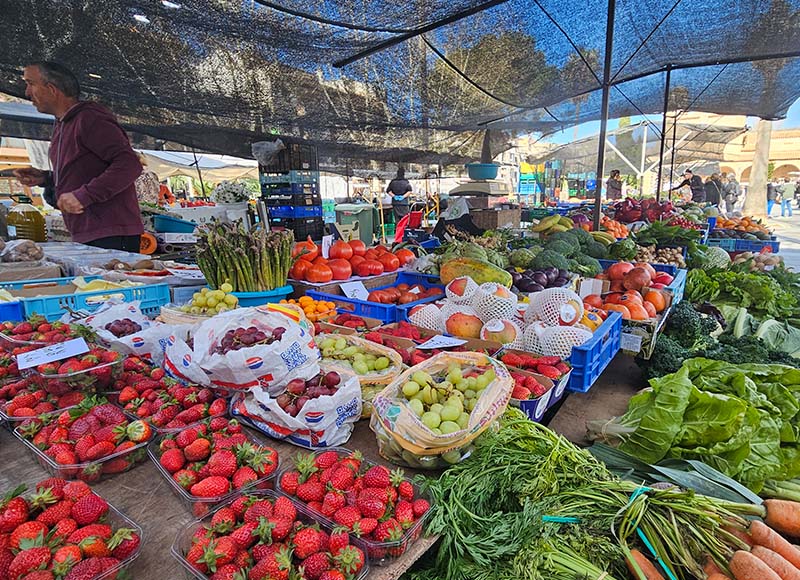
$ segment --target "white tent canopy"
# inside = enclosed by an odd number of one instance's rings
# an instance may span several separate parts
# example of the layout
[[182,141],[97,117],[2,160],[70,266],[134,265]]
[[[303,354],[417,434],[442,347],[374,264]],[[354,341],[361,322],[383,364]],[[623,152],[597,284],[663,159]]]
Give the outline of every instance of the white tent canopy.
[[211,182],[216,182],[224,180],[232,180],[245,177],[258,178],[258,163],[254,160],[249,160],[231,156],[211,154],[195,154],[191,152],[144,150],[140,150],[146,159],[148,168],[156,173],[160,179],[181,175],[194,178],[198,178],[198,169],[204,180]]

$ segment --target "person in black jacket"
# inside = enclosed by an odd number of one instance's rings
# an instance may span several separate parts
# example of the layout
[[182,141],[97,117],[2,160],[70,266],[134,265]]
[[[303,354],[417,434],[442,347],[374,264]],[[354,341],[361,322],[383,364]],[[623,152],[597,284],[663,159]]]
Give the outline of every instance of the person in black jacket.
[[705,198],[706,203],[716,206],[720,204],[722,190],[721,183],[718,174],[713,174],[707,178],[705,184],[704,183]]
[[386,192],[392,195],[392,205],[394,212],[396,221],[398,221],[404,216],[409,213],[409,205],[408,198],[412,193],[412,188],[409,182],[405,177],[405,170],[401,166],[397,171],[396,177],[388,184]]
[[699,176],[695,176],[692,171],[687,169],[684,173],[684,180],[677,186],[671,189],[671,191],[678,190],[685,186],[689,186],[692,193],[692,201],[696,203],[701,203],[705,202],[705,187],[701,177]]

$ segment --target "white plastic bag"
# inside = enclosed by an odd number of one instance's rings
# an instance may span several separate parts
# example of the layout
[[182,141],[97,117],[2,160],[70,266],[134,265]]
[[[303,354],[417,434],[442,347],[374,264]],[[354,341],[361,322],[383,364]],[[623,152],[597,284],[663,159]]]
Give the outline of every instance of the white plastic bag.
[[193,351],[188,343],[191,327],[187,325],[181,325],[177,327],[187,332],[179,334],[173,333],[158,342],[162,346],[163,358],[163,367],[167,375],[176,380],[185,384],[195,384],[205,386],[211,386],[211,381],[195,359]]
[[355,422],[360,419],[362,405],[360,384],[356,375],[336,368],[342,379],[339,389],[334,395],[324,396],[309,400],[294,418],[281,409],[276,400],[264,388],[256,387],[245,393],[237,393],[231,403],[231,414],[247,424],[276,439],[282,439],[299,446],[309,448],[335,447],[345,444],[351,436]]
[[[208,377],[214,387],[243,390],[261,386],[274,395],[292,378],[309,379],[319,373],[319,363],[320,353],[315,344],[312,334],[287,316],[261,308],[241,308],[217,315],[201,323],[194,332],[193,360]],[[277,326],[286,329],[279,341],[229,351],[223,355],[215,351],[228,330],[255,327],[269,335]]]

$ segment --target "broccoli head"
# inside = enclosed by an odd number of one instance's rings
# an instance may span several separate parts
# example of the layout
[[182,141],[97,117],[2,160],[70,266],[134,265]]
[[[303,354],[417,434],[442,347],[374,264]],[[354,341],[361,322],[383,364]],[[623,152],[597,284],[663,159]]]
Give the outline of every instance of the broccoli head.
[[800,366],[800,359],[793,358],[788,353],[772,350],[762,341],[752,335],[738,337],[728,334],[722,334],[714,344],[704,350],[692,355],[734,363],[758,363],[783,364],[795,367]]
[[606,259],[608,256],[608,251],[605,245],[601,243],[597,242],[592,242],[586,246],[586,254],[594,258],[599,259]]
[[677,372],[687,358],[691,358],[692,354],[690,350],[684,347],[670,336],[662,335],[656,341],[652,355],[648,360],[643,360],[638,357],[634,360],[641,367],[647,379],[658,377]]
[[709,337],[710,332],[704,332],[704,327],[700,313],[697,312],[689,301],[684,300],[673,306],[672,311],[667,322],[664,334],[670,337],[676,342],[685,348],[692,348],[699,342]]
[[552,267],[568,270],[569,268],[569,261],[565,256],[549,249],[545,249],[535,257],[530,267],[531,268],[537,270]]
[[579,250],[576,250],[577,245],[562,239],[562,240],[549,241],[545,248],[562,255],[566,257],[571,257],[576,256]]
[[580,242],[575,232],[579,231],[574,229],[563,232],[558,232],[547,237],[547,245],[557,241],[562,241],[567,243],[571,249],[569,253],[570,258],[580,252],[581,248]]
[[581,228],[575,228],[571,231],[582,247],[587,247],[595,241],[591,234],[587,231]]
[[577,263],[577,267],[575,271],[586,276],[593,277],[600,273],[603,270],[599,262],[593,257],[581,254],[575,257],[573,261]]

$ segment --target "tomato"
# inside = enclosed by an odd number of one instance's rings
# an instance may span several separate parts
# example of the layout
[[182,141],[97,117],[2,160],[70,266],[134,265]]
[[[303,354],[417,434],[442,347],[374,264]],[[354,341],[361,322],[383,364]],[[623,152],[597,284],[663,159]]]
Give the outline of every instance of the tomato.
[[323,283],[330,282],[333,277],[332,269],[323,263],[313,263],[306,273],[306,280],[313,283]]
[[396,270],[400,267],[400,262],[398,258],[393,253],[386,252],[379,257],[379,261],[383,264],[385,272],[392,272]]
[[346,280],[352,276],[352,268],[350,263],[344,259],[332,259],[327,264],[332,272],[333,278],[335,280]]
[[367,301],[371,302],[382,303],[391,303],[391,300],[384,290],[373,290],[368,294]]
[[353,250],[351,246],[346,242],[342,240],[338,240],[333,243],[329,250],[329,259],[340,259],[349,260],[353,255]]
[[397,303],[402,294],[398,288],[394,287],[384,288],[383,290],[390,299],[390,303]]
[[415,254],[411,250],[405,249],[400,249],[393,254],[399,259],[400,267],[404,266],[412,261],[416,258]]
[[368,259],[356,266],[355,273],[359,276],[373,276],[383,274],[384,270],[384,267],[382,263],[376,260],[368,260]]
[[368,260],[377,260],[380,254],[374,249],[371,248],[371,249],[365,251],[364,257]]
[[400,295],[397,304],[406,304],[417,300],[422,298],[418,295],[410,292],[405,292]]
[[312,241],[309,235],[305,242],[297,242],[292,251],[292,256],[297,257],[299,256],[309,261],[313,261],[319,254],[319,247]]
[[349,259],[349,262],[352,268],[355,269],[357,265],[366,260],[367,259],[360,255],[354,255],[353,257]]
[[584,303],[596,308],[601,308],[603,304],[603,300],[601,296],[597,294],[591,294],[584,297]]
[[366,251],[366,247],[363,241],[356,239],[348,242],[353,251],[353,255],[358,256],[364,256]]
[[305,277],[308,269],[312,266],[311,262],[304,259],[297,259],[293,265],[290,271],[290,277],[296,280],[302,281],[306,279]]
[[312,263],[314,264],[318,264],[327,265],[328,261],[327,259],[320,255],[314,259]]
[[389,252],[389,251],[385,246],[378,244],[380,245],[375,246],[374,249],[378,254],[379,256]]

